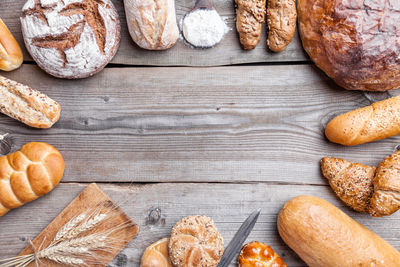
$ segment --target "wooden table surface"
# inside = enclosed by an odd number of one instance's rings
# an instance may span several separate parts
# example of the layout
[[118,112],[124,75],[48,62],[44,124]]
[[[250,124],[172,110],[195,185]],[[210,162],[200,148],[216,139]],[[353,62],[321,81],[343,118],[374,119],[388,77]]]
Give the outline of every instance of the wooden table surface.
[[[395,150],[400,143],[400,136],[355,147],[346,147],[330,143],[323,136],[324,125],[335,115],[399,93],[395,91],[384,93],[365,93],[345,90],[337,86],[310,62],[302,49],[298,35],[284,52],[277,54],[267,52],[264,33],[260,45],[253,51],[243,51],[239,45],[234,23],[234,8],[232,0],[212,1],[232,29],[217,47],[207,50],[198,50],[187,47],[181,39],[172,49],[161,52],[144,51],[138,48],[130,38],[127,30],[122,0],[115,0],[122,24],[122,37],[119,51],[111,63],[100,73],[90,78],[79,80],[65,80],[53,78],[40,70],[24,49],[25,60],[23,66],[16,71],[0,74],[40,90],[59,102],[63,108],[61,120],[52,128],[47,130],[33,129],[0,114],[0,134],[9,133],[12,139],[12,150],[17,150],[25,143],[33,141],[49,142],[60,150],[66,161],[66,171],[61,184],[49,194],[0,218],[0,259],[15,256],[27,245],[27,239],[32,239],[56,217],[88,183],[95,182],[129,214],[140,226],[140,233],[109,266],[139,266],[140,258],[146,246],[169,234],[171,227],[184,216],[202,214],[213,218],[227,245],[246,217],[255,209],[262,208],[262,213],[248,241],[257,240],[271,245],[283,258],[289,266],[302,266],[306,265],[281,241],[276,228],[277,213],[286,201],[298,195],[309,194],[326,199],[400,249],[400,212],[386,218],[375,218],[353,212],[337,199],[319,170],[319,160],[326,155],[341,157],[366,164],[376,165]],[[0,15],[22,46],[22,40],[19,18],[24,1],[2,0],[0,4]],[[192,7],[193,0],[176,0],[178,20]]]

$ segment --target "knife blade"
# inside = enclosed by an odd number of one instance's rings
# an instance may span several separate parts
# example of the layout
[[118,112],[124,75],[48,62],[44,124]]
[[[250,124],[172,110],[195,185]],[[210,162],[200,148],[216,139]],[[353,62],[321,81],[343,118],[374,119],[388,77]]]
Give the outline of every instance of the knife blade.
[[262,209],[258,209],[249,215],[249,217],[244,221],[239,229],[236,233],[232,240],[230,242],[225,250],[221,259],[218,265],[218,267],[227,267],[232,261],[232,260],[237,254],[241,248],[243,244],[252,230],[255,224],[256,223]]

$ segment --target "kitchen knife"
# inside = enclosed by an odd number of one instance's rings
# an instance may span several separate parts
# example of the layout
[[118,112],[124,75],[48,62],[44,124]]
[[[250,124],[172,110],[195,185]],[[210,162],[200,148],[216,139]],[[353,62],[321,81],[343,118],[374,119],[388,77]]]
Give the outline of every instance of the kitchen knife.
[[221,259],[218,265],[218,267],[227,267],[231,263],[233,258],[237,255],[243,244],[252,230],[255,224],[256,223],[261,211],[261,209],[259,209],[250,214],[250,215],[243,223],[233,238],[230,242],[225,250]]

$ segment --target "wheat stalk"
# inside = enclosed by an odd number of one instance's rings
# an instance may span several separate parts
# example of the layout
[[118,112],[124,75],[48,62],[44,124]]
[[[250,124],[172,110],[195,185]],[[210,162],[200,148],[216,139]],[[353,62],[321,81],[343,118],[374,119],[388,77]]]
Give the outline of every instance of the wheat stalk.
[[65,224],[57,233],[52,243],[55,243],[65,238],[65,237],[71,230],[75,228],[77,224],[78,224],[85,219],[86,215],[86,213],[83,213],[78,216],[72,219]]
[[66,233],[65,237],[63,238],[67,239],[71,239],[75,237],[92,229],[106,218],[108,216],[105,214],[99,214],[95,216],[84,222],[73,228],[72,229],[70,232]]

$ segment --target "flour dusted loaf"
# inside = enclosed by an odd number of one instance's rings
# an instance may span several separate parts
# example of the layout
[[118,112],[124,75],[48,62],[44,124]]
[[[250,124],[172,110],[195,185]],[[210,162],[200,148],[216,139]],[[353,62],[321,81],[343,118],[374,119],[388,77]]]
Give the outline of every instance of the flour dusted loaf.
[[221,259],[224,249],[224,245],[223,240],[218,231],[212,219],[205,216],[201,216],[189,216],[176,223],[172,229],[169,244],[169,253],[172,264],[176,267],[216,267]]
[[127,22],[130,34],[135,43],[142,48],[150,50],[164,50],[173,46],[176,42],[179,36],[179,31],[176,20],[175,4],[175,0],[124,0],[125,11],[126,13]]
[[18,151],[5,156],[0,156],[0,216],[2,216],[10,210],[21,206],[26,203],[30,202],[51,191],[61,180],[65,167],[63,158],[59,151],[49,144],[33,142],[25,145]]
[[61,108],[58,103],[47,96],[34,89],[4,77],[0,76],[0,112],[24,123],[31,127],[40,128],[50,128],[60,118]]
[[315,63],[320,68],[339,85],[347,89],[354,90],[381,91],[398,88],[400,84],[400,63],[399,59],[400,51],[400,26],[399,22],[400,16],[400,0],[298,0],[299,28],[304,48]]
[[24,6],[22,11],[21,22],[23,35],[26,46],[32,57],[43,70],[56,77],[73,79],[76,78],[84,78],[92,75],[101,70],[114,56],[117,51],[120,39],[120,23],[118,15],[111,1],[112,0],[28,0]]
[[0,70],[9,71],[16,69],[21,65],[23,61],[23,57],[22,52],[18,43],[2,20],[0,18]]
[[354,220],[330,203],[322,199],[311,196],[298,196],[287,202],[279,213],[277,225],[279,233],[285,243],[298,254],[301,259],[310,267],[351,267],[355,266],[366,267],[400,267],[400,253],[392,246],[376,234]]

